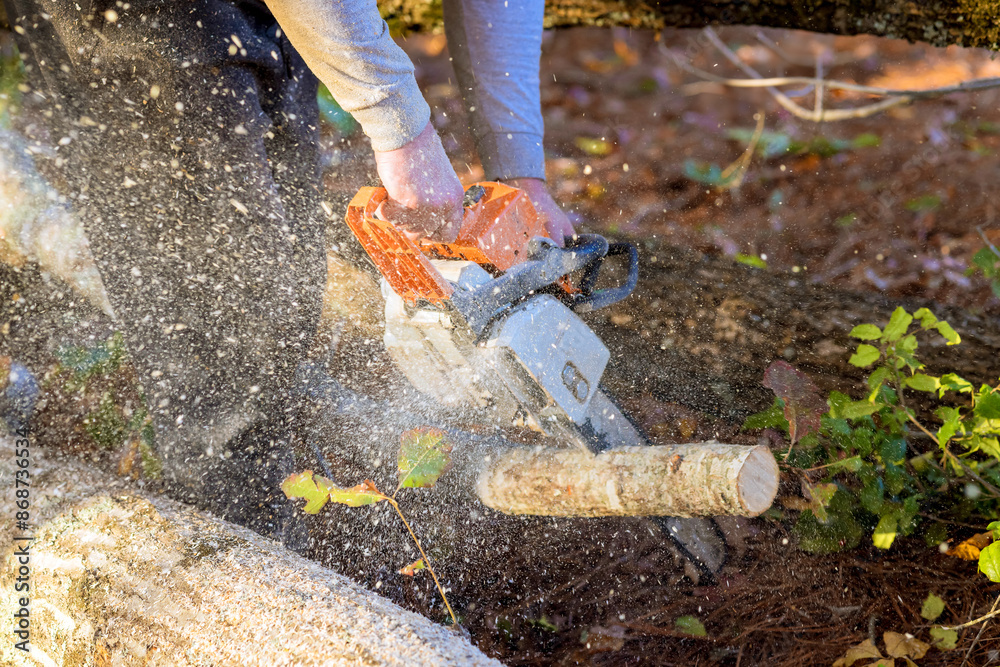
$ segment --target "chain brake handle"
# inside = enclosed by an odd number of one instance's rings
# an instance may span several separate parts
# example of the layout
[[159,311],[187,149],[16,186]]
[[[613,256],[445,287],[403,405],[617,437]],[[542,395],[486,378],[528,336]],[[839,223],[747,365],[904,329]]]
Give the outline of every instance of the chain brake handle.
[[[624,299],[634,291],[638,281],[638,251],[636,245],[629,243],[617,242],[608,244],[607,252],[603,255],[590,261],[584,268],[584,273],[577,287],[579,294],[572,295],[572,309],[578,313],[585,313],[612,305]],[[624,282],[614,287],[594,290],[605,259],[613,256],[627,256],[628,273]]]

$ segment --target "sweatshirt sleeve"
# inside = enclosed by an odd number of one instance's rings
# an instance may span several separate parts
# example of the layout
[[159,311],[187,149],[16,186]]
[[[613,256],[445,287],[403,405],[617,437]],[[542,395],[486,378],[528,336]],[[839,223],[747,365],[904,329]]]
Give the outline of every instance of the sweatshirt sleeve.
[[420,134],[430,120],[430,110],[416,83],[412,62],[390,37],[388,27],[378,12],[376,0],[264,0],[291,42],[313,72],[329,89],[339,104],[357,119],[377,152],[400,148]]
[[443,0],[446,35],[459,86],[468,109],[478,152],[488,180],[528,177],[544,179],[543,121],[540,106],[539,69],[545,0]]

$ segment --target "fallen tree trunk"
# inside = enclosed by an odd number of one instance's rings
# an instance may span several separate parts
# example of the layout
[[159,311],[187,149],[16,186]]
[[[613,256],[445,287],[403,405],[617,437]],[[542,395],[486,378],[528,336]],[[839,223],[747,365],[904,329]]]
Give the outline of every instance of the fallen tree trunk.
[[[989,0],[937,0],[930,2],[917,2],[913,0],[770,0],[759,2],[676,0],[546,0],[545,20],[546,28],[581,26],[620,26],[661,30],[668,27],[699,28],[709,25],[753,25],[845,35],[865,34],[921,41],[937,46],[955,45],[1000,49],[1000,5]],[[443,29],[441,2],[425,0],[383,0],[379,5],[380,12],[395,31],[439,31]],[[7,24],[0,4],[0,28]]]
[[757,516],[769,508],[777,492],[779,472],[773,454],[766,448],[707,443],[618,448],[595,455],[582,450],[517,448],[500,455],[480,474],[476,488],[478,497],[486,505],[503,513],[569,517],[626,516],[662,516],[685,517],[729,515]]
[[[547,0],[544,25],[549,28],[576,26],[621,26],[661,30],[667,27],[700,28],[709,25],[754,25],[846,35],[866,34],[927,42],[936,46],[959,45],[997,49],[1000,42],[1000,4],[986,0],[938,0],[930,2],[917,2],[909,0],[769,0],[758,2],[675,0]],[[388,0],[379,3],[380,10],[391,26],[398,30],[433,31],[442,29],[442,13],[439,3],[422,0]]]
[[[37,523],[29,549],[30,591],[13,594],[18,563],[9,546],[4,557],[0,614],[6,619],[0,644],[0,663],[8,665],[358,665],[501,665],[488,658],[458,634],[395,605],[343,577],[301,557],[260,536],[183,505],[137,489],[75,460],[48,460],[39,448],[32,447],[32,521]],[[11,622],[21,597],[30,597],[30,654],[17,649]],[[0,534],[5,545],[14,544],[14,496],[8,492],[0,502]],[[11,440],[0,441],[0,479],[13,479],[14,455]]]

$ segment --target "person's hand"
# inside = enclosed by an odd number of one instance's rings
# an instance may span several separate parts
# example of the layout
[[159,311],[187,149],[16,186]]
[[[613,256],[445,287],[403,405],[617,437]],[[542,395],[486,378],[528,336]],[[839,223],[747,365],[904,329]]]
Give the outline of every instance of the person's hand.
[[411,142],[396,150],[374,153],[378,172],[389,198],[380,205],[376,215],[395,224],[410,238],[415,241],[425,237],[440,242],[453,242],[457,236],[463,217],[463,188],[432,125],[428,123],[425,129]]
[[536,178],[507,179],[506,183],[511,186],[523,190],[528,196],[545,225],[551,239],[561,247],[575,235],[575,231],[568,217],[553,199],[544,181]]

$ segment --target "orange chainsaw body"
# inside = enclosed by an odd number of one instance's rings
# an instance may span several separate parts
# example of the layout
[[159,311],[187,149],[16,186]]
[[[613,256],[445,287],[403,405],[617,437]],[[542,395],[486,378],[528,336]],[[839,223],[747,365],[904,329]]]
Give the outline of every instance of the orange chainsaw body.
[[500,183],[486,182],[477,184],[486,192],[475,204],[466,208],[459,234],[454,242],[445,244],[424,239],[417,245],[390,222],[375,218],[377,207],[388,198],[384,188],[363,187],[349,204],[346,219],[347,223],[392,289],[410,305],[422,299],[438,305],[449,299],[455,289],[430,262],[428,258],[463,259],[502,272],[525,260],[527,241],[534,236],[548,236],[545,228],[528,197],[523,191]]

